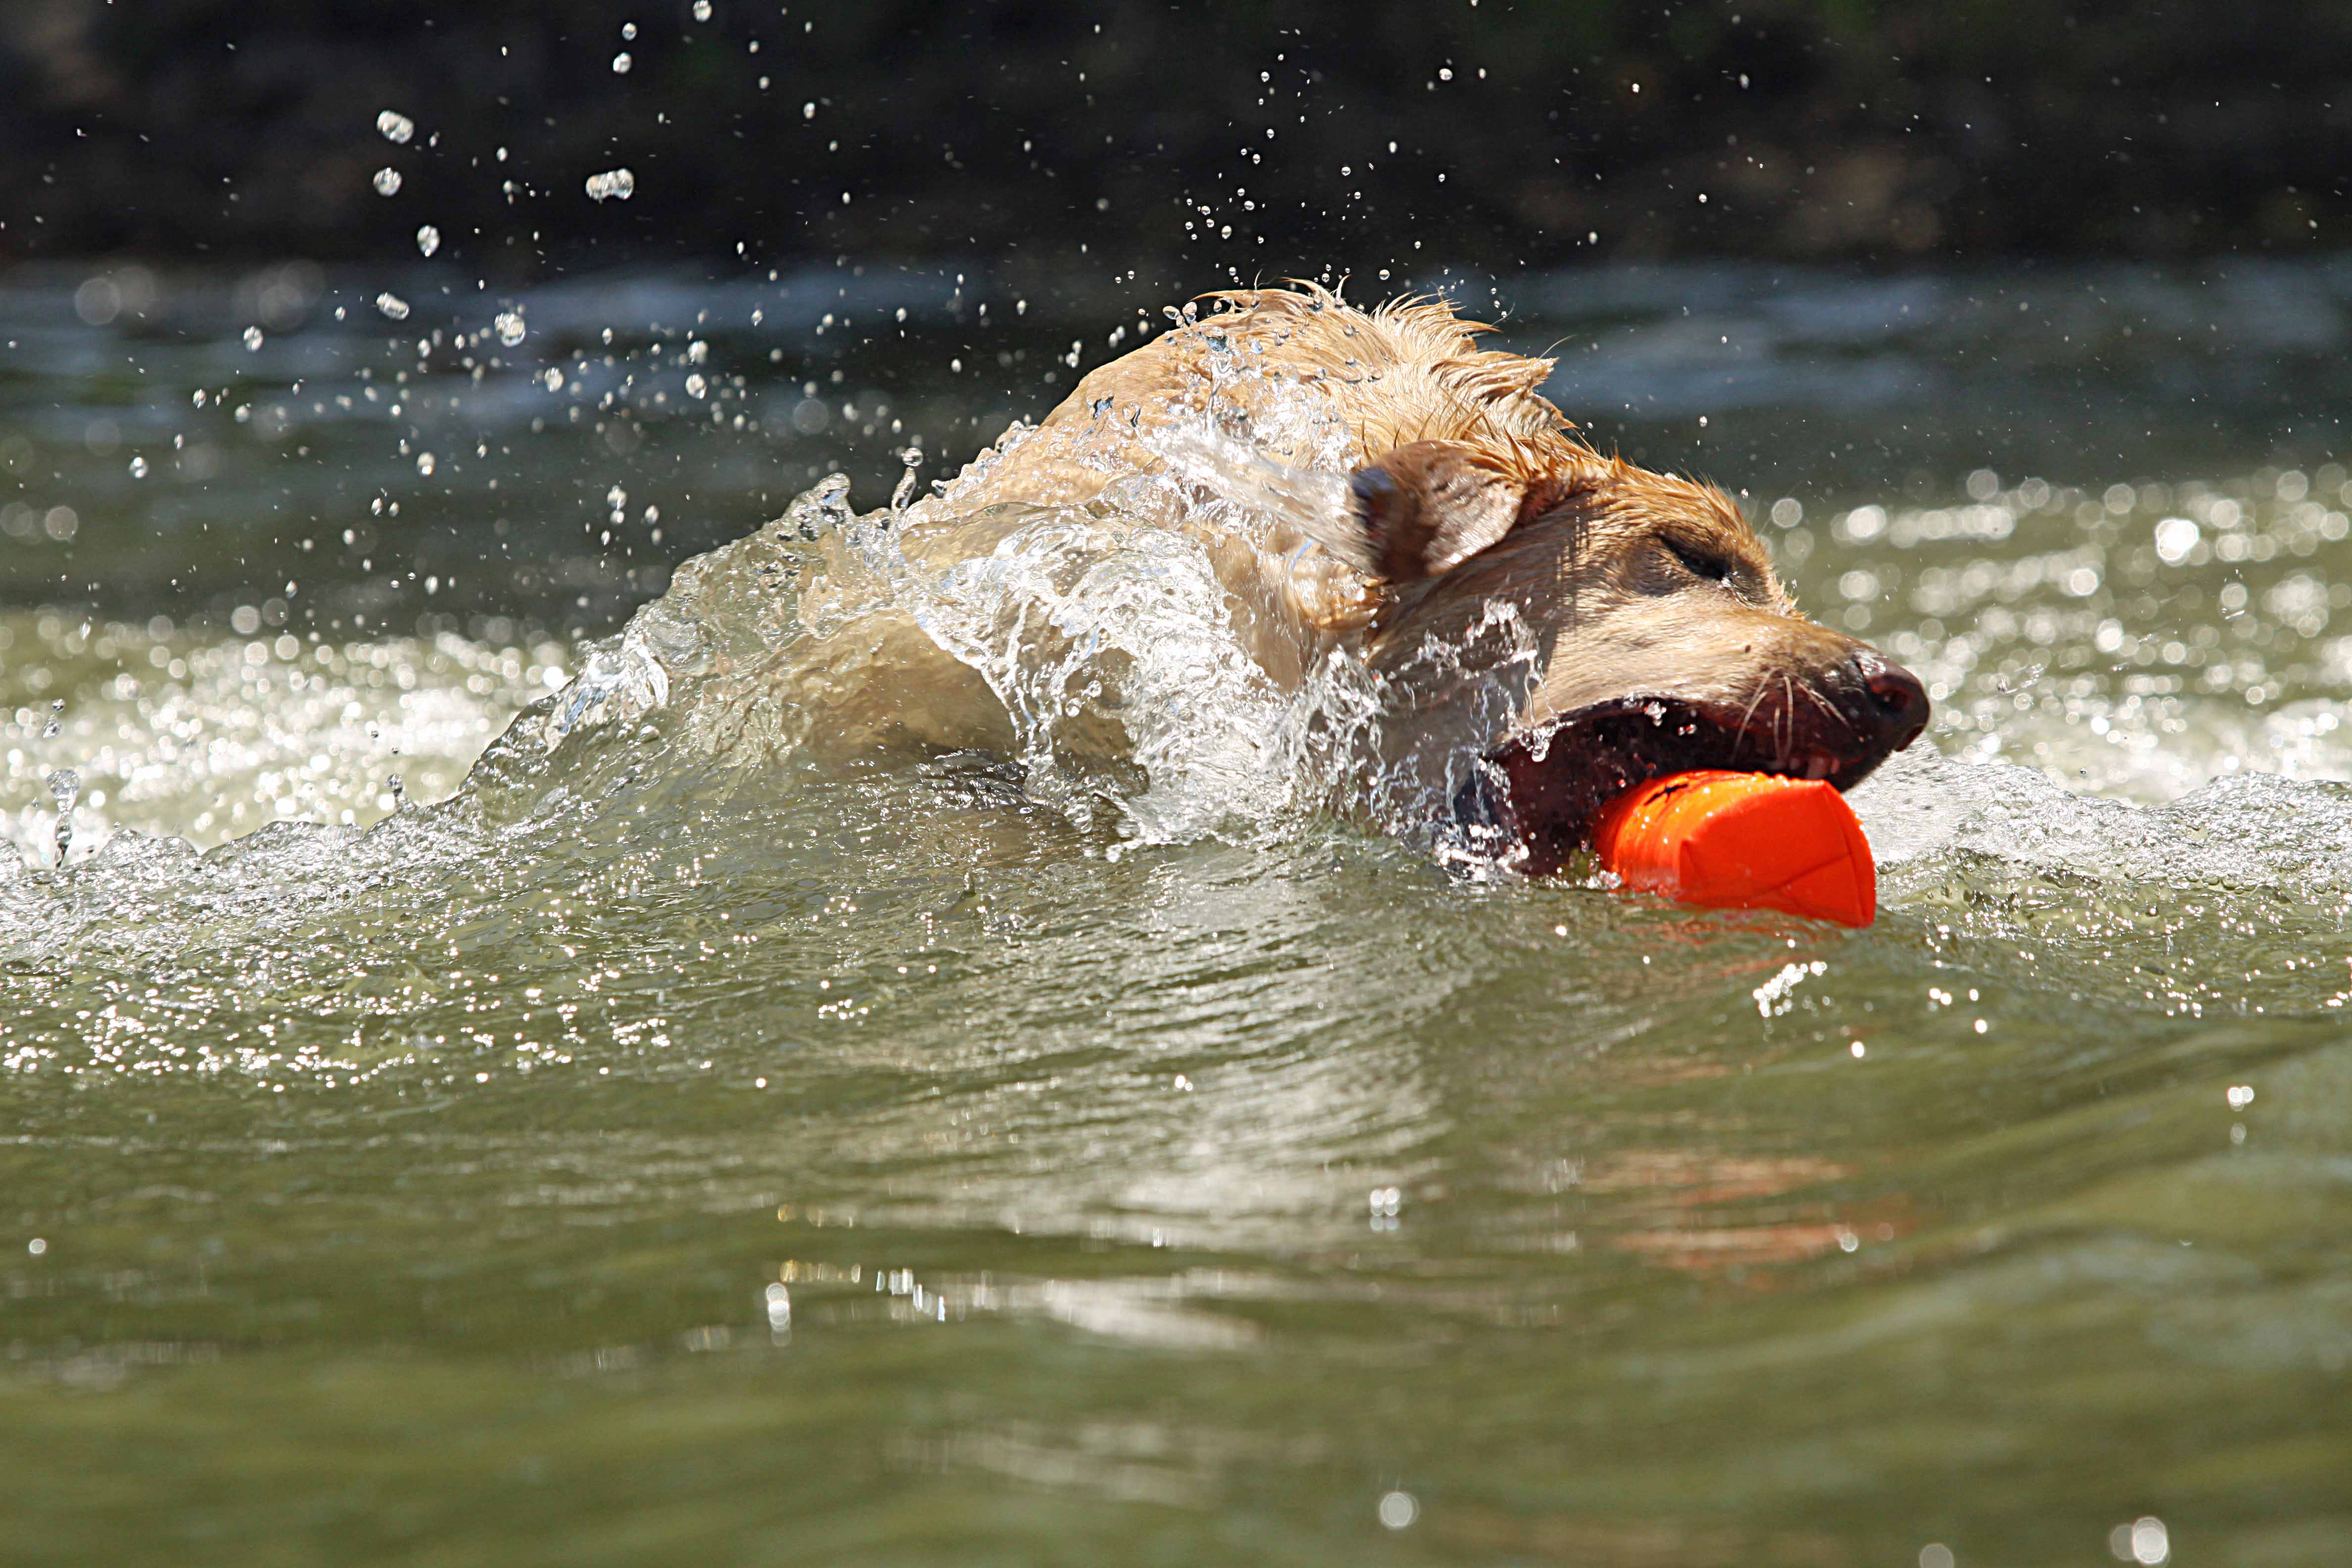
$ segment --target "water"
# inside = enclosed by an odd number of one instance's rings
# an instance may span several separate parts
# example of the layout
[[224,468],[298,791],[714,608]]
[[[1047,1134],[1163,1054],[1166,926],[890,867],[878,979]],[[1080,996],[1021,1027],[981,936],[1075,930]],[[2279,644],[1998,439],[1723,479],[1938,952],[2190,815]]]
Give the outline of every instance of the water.
[[30,1560],[592,1560],[1749,1563],[2336,1562],[2352,1543],[2352,1235],[2351,761],[2338,721],[2352,679],[2340,353],[2352,283],[2324,267],[1891,282],[1726,268],[1517,281],[1514,344],[1563,343],[1559,396],[1630,453],[1741,486],[1804,604],[1906,658],[1937,689],[1936,729],[1854,796],[1885,867],[1881,920],[1865,933],[1446,872],[1410,839],[1363,826],[1287,711],[1218,658],[1217,610],[1180,551],[1075,573],[1068,518],[1037,517],[999,570],[947,584],[942,636],[1049,601],[1131,662],[1152,744],[1139,775],[1089,760],[1087,663],[1005,667],[1027,759],[824,763],[763,679],[790,667],[807,585],[848,559],[909,594],[884,501],[920,450],[959,460],[1135,331],[1133,300],[939,274],[581,281],[506,298],[448,277],[108,278],[116,316],[77,322],[78,274],[0,293],[11,379],[1,382],[0,867],[1,1455],[20,1480],[9,1545]]

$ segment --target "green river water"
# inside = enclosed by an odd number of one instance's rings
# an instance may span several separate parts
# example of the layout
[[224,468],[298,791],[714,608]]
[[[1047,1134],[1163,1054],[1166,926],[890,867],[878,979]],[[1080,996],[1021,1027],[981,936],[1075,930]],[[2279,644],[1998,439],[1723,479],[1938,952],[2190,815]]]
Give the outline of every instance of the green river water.
[[[706,690],[665,649],[751,637],[760,566],[790,579],[793,527],[730,554],[731,583],[602,643],[691,555],[751,531],[834,469],[880,508],[914,442],[935,477],[1161,318],[1101,285],[1026,299],[969,268],[574,280],[510,300],[429,271],[392,281],[412,316],[384,321],[378,277],[26,268],[0,279],[0,1561],[76,1562],[1866,1564],[2335,1564],[2352,1554],[2352,641],[2351,268],[2252,263],[1894,279],[1706,267],[1456,281],[1515,346],[1560,354],[1552,395],[1608,445],[1739,489],[1803,604],[1916,668],[1938,700],[1930,734],[1853,797],[1882,859],[1882,915],[1866,932],[1444,870],[1424,850],[1284,792],[1172,764],[1149,804],[1070,800],[984,758],[833,771],[699,757],[674,718]],[[1267,718],[1208,679],[1171,716],[1186,734],[1252,734]],[[1214,625],[1132,626],[1130,653],[1189,671]]]

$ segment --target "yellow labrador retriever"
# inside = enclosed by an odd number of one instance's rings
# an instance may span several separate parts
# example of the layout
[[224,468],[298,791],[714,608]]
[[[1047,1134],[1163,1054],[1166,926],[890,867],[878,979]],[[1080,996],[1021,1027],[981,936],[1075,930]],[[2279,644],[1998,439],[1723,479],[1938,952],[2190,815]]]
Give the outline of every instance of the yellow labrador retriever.
[[[1402,777],[1468,842],[1533,874],[1550,871],[1585,843],[1598,808],[1628,786],[1669,771],[1719,766],[1855,783],[1923,731],[1930,704],[1918,679],[1864,645],[1799,616],[1735,502],[1712,486],[1644,470],[1592,449],[1538,392],[1551,362],[1477,349],[1471,326],[1439,301],[1404,301],[1364,311],[1316,287],[1217,295],[1217,309],[1096,370],[1039,426],[1001,444],[901,518],[892,558],[930,580],[983,562],[1042,515],[1079,518],[1100,539],[1132,541],[1148,530],[1180,536],[1212,562],[1232,640],[1275,689],[1293,689],[1332,667],[1356,671],[1371,707],[1350,765]],[[993,651],[961,646],[900,594],[877,592],[872,558],[825,544],[800,597],[803,640],[782,678],[809,745],[839,755],[898,747],[1016,752],[1020,716],[986,673]],[[1104,704],[1089,743],[1112,757],[1127,743],[1116,703]],[[1046,644],[1071,635],[1047,618],[1014,623],[1003,638]],[[1097,660],[1094,686],[1120,679],[1117,659]]]

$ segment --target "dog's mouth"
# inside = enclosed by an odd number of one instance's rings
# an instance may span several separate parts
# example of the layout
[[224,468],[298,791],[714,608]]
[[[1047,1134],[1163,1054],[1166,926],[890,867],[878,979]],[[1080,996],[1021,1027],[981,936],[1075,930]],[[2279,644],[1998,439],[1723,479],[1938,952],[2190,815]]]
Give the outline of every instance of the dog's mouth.
[[1481,760],[1454,800],[1454,817],[1473,853],[1508,862],[1528,875],[1550,875],[1588,845],[1601,811],[1623,792],[1656,777],[1698,769],[1725,769],[1828,781],[1843,792],[1861,783],[1891,753],[1908,745],[1925,727],[1925,712],[1894,724],[1792,726],[1784,712],[1767,717],[1676,698],[1627,697],[1581,709],[1508,742]]

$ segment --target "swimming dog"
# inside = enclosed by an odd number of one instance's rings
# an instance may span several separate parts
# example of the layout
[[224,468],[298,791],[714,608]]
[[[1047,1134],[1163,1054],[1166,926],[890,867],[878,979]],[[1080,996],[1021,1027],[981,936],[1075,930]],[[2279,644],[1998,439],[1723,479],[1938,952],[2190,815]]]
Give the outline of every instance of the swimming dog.
[[[1675,770],[1723,767],[1855,784],[1923,731],[1930,703],[1919,679],[1871,647],[1800,616],[1736,502],[1714,486],[1645,469],[1594,449],[1539,392],[1552,362],[1478,348],[1479,326],[1427,299],[1359,310],[1322,288],[1302,285],[1213,295],[1213,310],[1095,370],[1038,426],[991,450],[905,516],[897,542],[912,570],[938,573],[985,557],[1042,508],[1082,512],[1102,530],[1175,529],[1194,538],[1213,561],[1234,636],[1269,682],[1292,690],[1335,657],[1362,666],[1379,710],[1363,766],[1407,771],[1469,837],[1530,874],[1552,871],[1586,843],[1600,808],[1627,787]],[[975,666],[915,616],[871,614],[870,574],[835,548],[803,588],[802,619],[818,632],[795,658],[789,700],[823,717],[814,733],[835,752],[895,746],[1008,752],[1014,722]],[[1481,638],[1500,619],[1518,635]]]

